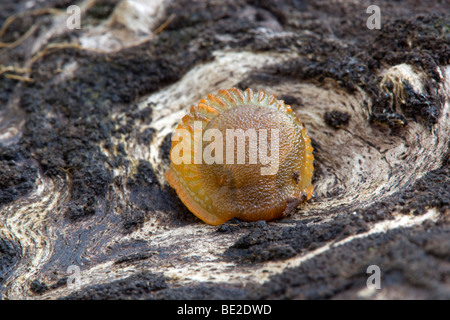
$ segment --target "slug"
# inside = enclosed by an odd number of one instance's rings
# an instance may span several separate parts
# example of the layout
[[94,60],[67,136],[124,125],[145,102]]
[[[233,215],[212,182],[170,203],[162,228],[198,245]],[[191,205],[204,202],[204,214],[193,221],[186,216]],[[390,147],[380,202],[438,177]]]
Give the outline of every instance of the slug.
[[311,183],[314,157],[310,139],[303,124],[292,111],[290,106],[261,90],[256,92],[250,89],[243,91],[234,88],[226,90],[219,90],[217,94],[209,94],[206,99],[201,99],[197,106],[192,106],[189,113],[183,117],[172,136],[172,143],[170,155],[170,167],[165,176],[181,200],[191,212],[206,223],[212,225],[219,225],[233,218],[238,218],[245,221],[272,220],[286,216],[301,203],[311,198],[314,188]]

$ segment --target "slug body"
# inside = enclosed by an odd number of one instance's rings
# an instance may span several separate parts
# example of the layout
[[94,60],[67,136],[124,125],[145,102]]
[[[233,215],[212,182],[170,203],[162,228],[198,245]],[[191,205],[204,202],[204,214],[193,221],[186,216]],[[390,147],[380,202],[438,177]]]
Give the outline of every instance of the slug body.
[[271,220],[285,216],[302,202],[311,199],[313,191],[311,181],[313,170],[313,159],[311,143],[304,126],[292,111],[290,107],[273,95],[268,95],[262,90],[256,93],[250,89],[244,91],[234,88],[227,90],[221,90],[215,95],[208,95],[207,99],[202,99],[197,106],[192,106],[189,114],[184,117],[172,137],[171,162],[166,178],[188,209],[206,223],[213,225],[221,224],[235,217],[245,221]]

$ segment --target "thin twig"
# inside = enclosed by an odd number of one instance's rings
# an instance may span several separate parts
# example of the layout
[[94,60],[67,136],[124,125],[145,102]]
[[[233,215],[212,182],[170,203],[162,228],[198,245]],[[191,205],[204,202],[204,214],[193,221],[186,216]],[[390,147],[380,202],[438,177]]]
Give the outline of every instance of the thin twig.
[[171,14],[165,22],[160,25],[157,29],[155,29],[153,33],[156,35],[163,31],[174,19],[175,18],[175,14]]
[[[58,14],[63,12],[63,10],[56,9],[52,8],[47,8],[43,9],[39,9],[34,11],[27,12],[24,12],[8,17],[5,21],[0,29],[0,39],[3,37],[6,32],[7,29],[12,22],[16,19],[23,16],[29,15],[34,16],[34,15],[51,14]],[[8,43],[3,43],[4,45],[8,45]]]
[[28,77],[21,76],[13,74],[5,74],[5,77],[8,78],[20,81],[29,82],[34,82],[34,80]]

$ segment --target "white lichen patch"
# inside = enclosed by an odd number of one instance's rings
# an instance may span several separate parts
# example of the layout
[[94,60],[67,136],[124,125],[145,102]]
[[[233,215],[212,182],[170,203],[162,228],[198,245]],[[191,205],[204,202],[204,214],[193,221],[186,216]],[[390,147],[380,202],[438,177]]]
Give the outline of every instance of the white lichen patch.
[[113,12],[109,18],[97,26],[86,26],[87,31],[80,38],[81,45],[85,48],[109,52],[115,51],[138,44],[142,42],[151,40],[155,36],[154,32],[162,21],[161,20],[165,13],[164,0],[122,0],[116,6]]
[[415,91],[419,93],[423,93],[423,81],[425,77],[424,73],[416,68],[408,64],[399,64],[383,71],[382,71],[380,75],[381,79],[380,86],[384,89],[389,81],[394,85],[394,91],[396,95],[401,97],[405,94],[402,93],[403,89],[403,82],[406,81],[411,84]]
[[10,205],[4,206],[0,212],[0,216],[4,218],[0,221],[3,226],[0,230],[0,236],[5,239],[10,239],[15,242],[20,243],[22,251],[22,258],[16,267],[16,272],[8,278],[4,285],[8,290],[10,297],[23,297],[24,293],[29,291],[29,286],[40,270],[40,267],[48,261],[52,256],[55,242],[57,238],[55,228],[47,226],[46,220],[51,218],[51,216],[57,212],[56,208],[68,198],[68,187],[59,179],[52,179],[39,175],[37,181],[37,185],[35,189],[27,198],[19,200]]

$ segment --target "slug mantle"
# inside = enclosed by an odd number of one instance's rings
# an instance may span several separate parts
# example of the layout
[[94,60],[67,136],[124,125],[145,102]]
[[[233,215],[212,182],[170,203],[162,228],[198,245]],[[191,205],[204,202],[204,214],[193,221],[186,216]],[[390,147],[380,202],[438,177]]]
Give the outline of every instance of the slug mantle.
[[171,163],[166,175],[167,180],[190,211],[206,223],[213,225],[219,225],[233,218],[237,218],[246,221],[271,220],[285,216],[297,207],[300,203],[310,199],[314,189],[311,183],[313,171],[313,150],[310,139],[303,124],[282,100],[277,100],[275,95],[268,95],[262,90],[256,93],[250,89],[243,91],[233,88],[226,90],[221,90],[215,95],[211,94],[190,109],[190,113],[183,117],[172,138]]

